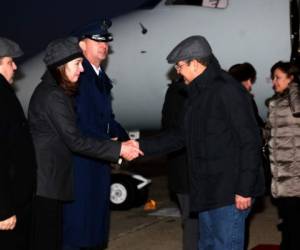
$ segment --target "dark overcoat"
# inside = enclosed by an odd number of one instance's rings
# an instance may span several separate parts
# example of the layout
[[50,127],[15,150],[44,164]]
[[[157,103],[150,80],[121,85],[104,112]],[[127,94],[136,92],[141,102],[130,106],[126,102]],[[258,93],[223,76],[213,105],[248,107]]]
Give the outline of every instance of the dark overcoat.
[[[182,80],[172,82],[169,86],[166,93],[162,111],[162,120],[161,124],[163,130],[166,130],[176,128],[182,122],[184,111],[185,103],[187,99],[187,92],[186,87]],[[172,192],[177,193],[185,194],[189,193],[188,169],[187,160],[186,150],[187,149],[183,148],[179,150],[168,154],[168,184],[169,188]]]
[[[13,215],[17,215],[17,225],[14,231],[0,231],[1,248],[6,249],[18,249],[18,247],[14,248],[14,246],[20,239],[24,238],[29,231],[29,226],[25,221],[30,220],[29,215],[32,198],[34,193],[36,165],[35,160],[34,149],[27,121],[20,103],[15,94],[14,90],[4,77],[0,73],[0,162],[0,221],[7,219]],[[13,234],[20,231],[21,235],[18,236]],[[10,245],[6,245],[6,240]],[[21,226],[23,224],[23,230]]]
[[146,154],[165,153],[186,146],[188,154],[191,198],[191,210],[196,211],[203,211],[229,205],[235,203],[235,194],[247,197],[255,197],[263,194],[264,188],[263,172],[261,156],[261,140],[259,130],[254,115],[250,97],[242,86],[221,69],[217,61],[213,60],[204,72],[192,81],[188,88],[190,93],[186,108],[184,121],[181,129],[171,131],[151,139],[141,141],[141,148]]
[[57,83],[49,72],[46,72],[42,78],[42,82],[36,88],[31,98],[29,106],[29,121],[35,148],[38,167],[37,170],[37,195],[55,200],[68,201],[74,199],[74,174],[72,160],[72,152],[114,162],[118,160],[120,149],[120,143],[107,140],[100,140],[82,135],[79,130],[76,124],[76,116],[72,99]]
[[[108,240],[109,216],[110,184],[110,167],[109,162],[90,158],[76,155],[74,158],[75,182],[75,197],[74,201],[64,206],[64,243],[68,245],[85,247],[90,246],[99,246],[106,245]],[[78,127],[83,135],[95,138],[108,139],[115,137],[122,139],[127,139],[128,137],[124,129],[115,121],[111,103],[111,82],[103,70],[98,76],[89,62],[85,59],[83,63],[84,71],[81,75],[79,81],[79,89],[75,105],[78,119],[77,120]]]

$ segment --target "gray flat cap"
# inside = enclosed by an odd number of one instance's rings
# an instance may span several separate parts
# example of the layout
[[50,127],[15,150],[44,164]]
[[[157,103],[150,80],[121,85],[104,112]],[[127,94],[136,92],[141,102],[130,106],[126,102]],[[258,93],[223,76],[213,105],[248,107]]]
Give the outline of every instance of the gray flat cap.
[[23,52],[20,48],[18,44],[11,40],[3,37],[0,37],[0,57],[10,57],[15,58],[19,57],[23,55]]
[[212,50],[209,44],[205,38],[201,36],[190,36],[182,41],[171,51],[167,57],[167,61],[172,64],[182,60],[188,60],[196,58],[203,59],[201,58],[206,58],[212,55]]
[[50,43],[49,44],[46,49],[44,58],[43,59],[47,67],[52,67],[54,68],[64,64],[74,59],[79,57],[83,57],[82,52],[80,48],[78,43],[78,39],[74,37],[66,37],[68,38],[63,38],[55,40]]

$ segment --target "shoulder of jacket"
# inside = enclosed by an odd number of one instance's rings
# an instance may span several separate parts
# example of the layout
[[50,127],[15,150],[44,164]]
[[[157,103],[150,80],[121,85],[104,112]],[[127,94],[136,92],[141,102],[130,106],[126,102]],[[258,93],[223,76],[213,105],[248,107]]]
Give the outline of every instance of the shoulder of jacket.
[[299,84],[295,82],[294,82],[290,84],[289,91],[290,94],[295,94],[299,96],[300,95],[300,91]]
[[48,96],[49,99],[57,99],[55,100],[62,99],[68,99],[68,96],[65,94],[63,90],[57,87],[56,87],[49,89]]
[[247,91],[243,88],[241,84],[231,77],[226,74],[221,74],[216,80],[217,84],[216,85],[220,92],[228,93],[229,92],[242,92],[247,93]]

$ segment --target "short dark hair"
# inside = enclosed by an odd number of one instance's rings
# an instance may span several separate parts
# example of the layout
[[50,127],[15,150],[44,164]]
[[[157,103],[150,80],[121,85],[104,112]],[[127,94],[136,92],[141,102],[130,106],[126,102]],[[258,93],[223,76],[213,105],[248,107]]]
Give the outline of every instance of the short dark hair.
[[255,69],[250,63],[246,62],[245,63],[237,64],[234,65],[230,67],[228,71],[230,75],[240,82],[245,81],[250,79],[253,85],[254,84],[256,80],[256,71]]
[[271,68],[271,76],[272,80],[274,77],[274,73],[276,69],[280,69],[283,72],[287,74],[288,77],[293,76],[294,80],[292,81],[299,83],[299,77],[300,71],[298,67],[294,64],[290,62],[277,61]]
[[191,61],[195,60],[199,63],[205,66],[208,66],[212,59],[212,56],[207,56],[209,57],[199,58],[195,58],[187,60],[185,61],[189,64]]

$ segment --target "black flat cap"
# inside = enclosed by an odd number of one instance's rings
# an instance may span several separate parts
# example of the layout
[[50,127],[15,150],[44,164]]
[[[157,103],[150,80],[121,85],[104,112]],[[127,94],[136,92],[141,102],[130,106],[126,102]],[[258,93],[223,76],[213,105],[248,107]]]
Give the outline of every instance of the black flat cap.
[[212,55],[212,50],[209,44],[206,39],[202,36],[190,36],[182,41],[171,51],[167,57],[167,61],[172,64],[182,60],[188,60],[196,58],[203,59],[203,58],[207,58]]
[[108,28],[111,27],[112,23],[110,20],[106,19],[102,19],[102,20],[96,22],[90,23],[73,32],[72,35],[78,37],[80,41],[81,40],[87,38],[91,39],[98,42],[109,42],[113,40],[113,38],[112,34],[108,32]]
[[0,57],[10,57],[15,58],[19,57],[23,55],[23,51],[21,50],[19,45],[13,41],[9,39],[2,37],[0,37]]
[[46,49],[44,58],[43,59],[47,67],[57,67],[66,63],[74,59],[79,57],[83,57],[81,49],[78,44],[78,39],[75,37],[66,37],[68,38],[63,38],[55,40],[49,43],[49,44]]

